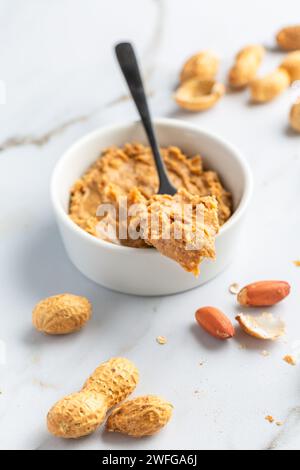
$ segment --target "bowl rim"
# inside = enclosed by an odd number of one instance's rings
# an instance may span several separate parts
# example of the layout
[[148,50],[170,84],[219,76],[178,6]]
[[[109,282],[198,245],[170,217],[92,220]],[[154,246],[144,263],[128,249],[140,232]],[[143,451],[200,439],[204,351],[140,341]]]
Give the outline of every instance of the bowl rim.
[[[150,250],[147,248],[138,248],[130,247],[114,244],[98,238],[84,230],[75,223],[64,210],[59,200],[56,181],[61,168],[67,159],[71,159],[73,152],[79,147],[100,134],[104,134],[113,131],[123,130],[140,122],[140,120],[133,120],[101,127],[92,131],[75,141],[61,156],[54,167],[51,178],[50,187],[50,195],[55,214],[66,227],[76,233],[81,239],[86,241],[109,251],[118,251],[124,254],[153,255],[160,255],[156,250]],[[221,228],[217,236],[218,238],[229,230],[237,223],[244,213],[248,205],[251,198],[253,186],[252,174],[248,162],[241,156],[240,152],[236,147],[214,133],[206,130],[197,125],[188,123],[184,121],[170,118],[154,118],[154,125],[161,125],[198,132],[203,136],[213,139],[223,146],[234,158],[239,164],[245,176],[245,183],[241,199],[235,211],[229,219],[224,224]]]

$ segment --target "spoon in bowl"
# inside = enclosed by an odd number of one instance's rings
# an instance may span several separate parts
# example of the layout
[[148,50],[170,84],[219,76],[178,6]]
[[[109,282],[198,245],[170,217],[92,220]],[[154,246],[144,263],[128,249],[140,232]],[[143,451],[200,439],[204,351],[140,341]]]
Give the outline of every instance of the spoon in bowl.
[[170,182],[164,162],[161,155],[155,134],[144,88],[137,60],[134,50],[131,44],[126,42],[117,44],[115,48],[116,55],[120,66],[139,114],[146,134],[153,154],[159,179],[159,187],[158,194],[166,194],[173,195],[178,191]]

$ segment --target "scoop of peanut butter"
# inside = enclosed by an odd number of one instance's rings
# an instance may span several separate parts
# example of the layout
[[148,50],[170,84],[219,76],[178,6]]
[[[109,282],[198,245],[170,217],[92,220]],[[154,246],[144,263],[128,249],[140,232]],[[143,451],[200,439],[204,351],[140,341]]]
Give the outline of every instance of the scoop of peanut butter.
[[172,259],[181,265],[186,271],[191,272],[197,277],[199,274],[199,268],[201,261],[205,258],[215,259],[215,238],[219,230],[218,211],[218,204],[215,196],[193,196],[184,189],[180,189],[174,196],[164,195],[156,195],[151,197],[148,203],[147,211],[138,215],[139,220],[140,232],[146,243],[154,247],[162,254]]

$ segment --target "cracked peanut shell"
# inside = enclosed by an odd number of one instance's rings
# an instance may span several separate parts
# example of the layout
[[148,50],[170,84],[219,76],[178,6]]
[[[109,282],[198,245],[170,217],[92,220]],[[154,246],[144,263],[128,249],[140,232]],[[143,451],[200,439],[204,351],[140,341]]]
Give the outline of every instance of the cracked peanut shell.
[[289,52],[291,53],[287,54],[285,58],[281,64],[281,68],[283,68],[287,71],[290,76],[291,84],[295,81],[300,80],[300,49],[299,51]]
[[122,404],[113,410],[106,423],[106,430],[110,432],[117,432],[135,437],[149,436],[157,433],[167,424],[171,417],[173,406],[158,396],[149,395],[133,399]]
[[251,97],[253,102],[261,103],[268,102],[274,99],[286,90],[289,86],[291,82],[290,76],[288,72],[283,68],[279,67],[274,71],[270,73],[264,77],[254,79],[250,85],[250,89]]
[[129,359],[119,357],[121,358],[113,358],[99,366],[87,380],[83,386],[83,390],[92,390],[98,393],[105,395],[107,399],[108,407],[111,407],[119,403],[128,397],[136,387],[139,380],[139,373],[137,368]]
[[291,126],[296,132],[300,133],[300,101],[299,101],[292,106],[290,113],[290,122]]
[[270,313],[265,312],[257,316],[240,313],[236,318],[236,319],[245,333],[255,338],[263,340],[270,340],[274,341],[285,334],[285,323],[279,318]]
[[68,334],[80,330],[87,322],[90,318],[92,313],[92,307],[87,298],[71,294],[66,293],[46,298],[38,303],[33,310],[32,317],[33,324],[38,331],[53,335]]
[[262,61],[265,54],[265,48],[259,45],[251,45],[246,47],[245,47],[236,55],[235,62],[233,66],[229,71],[228,80],[231,87],[236,88],[243,88],[249,85],[250,82],[256,77],[257,71]]
[[194,112],[207,110],[215,105],[225,93],[225,87],[224,85],[213,80],[200,80],[197,78],[193,78],[183,83],[175,92],[175,100],[179,106],[190,111],[194,111]]
[[218,71],[219,65],[219,59],[215,53],[209,50],[205,50],[191,56],[185,63],[182,68],[180,75],[180,82],[182,83],[192,78],[197,78],[203,80],[210,80],[214,79]]
[[287,51],[291,51],[295,50],[300,49],[300,25],[297,25],[293,26],[289,26],[284,28],[279,31],[276,37],[277,43],[280,48]]
[[47,424],[49,432],[55,436],[66,438],[78,438],[92,433],[98,428],[105,418],[107,410],[107,403],[105,397],[92,391],[74,393],[65,397],[56,403],[50,410],[47,416]]

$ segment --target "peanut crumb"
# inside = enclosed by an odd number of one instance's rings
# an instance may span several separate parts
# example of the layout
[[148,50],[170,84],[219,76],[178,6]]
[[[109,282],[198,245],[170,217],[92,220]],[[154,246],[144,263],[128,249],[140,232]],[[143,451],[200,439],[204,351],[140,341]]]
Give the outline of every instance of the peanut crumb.
[[240,289],[239,284],[235,283],[234,283],[229,286],[229,292],[234,295],[237,295],[239,293]]
[[295,259],[294,264],[296,267],[300,267],[300,260],[296,260]]
[[285,355],[287,356],[284,356],[283,360],[288,364],[294,366],[296,366],[297,362],[295,356],[289,355]]
[[158,336],[156,339],[157,343],[161,345],[163,345],[167,343],[167,341],[166,337],[162,336]]
[[273,416],[269,415],[268,414],[265,418],[265,420],[269,422],[269,423],[273,423],[274,421],[274,420]]
[[37,355],[36,355],[32,357],[32,363],[34,364],[38,364],[40,361],[40,357]]
[[194,393],[195,397],[200,398],[201,398],[201,397],[205,392],[203,390],[199,390],[198,389],[194,390]]
[[245,344],[240,343],[239,346],[239,348],[240,350],[247,349],[247,348]]
[[265,357],[269,356],[270,354],[270,352],[266,350],[262,350],[264,351],[261,351],[261,355]]
[[276,421],[275,425],[276,424],[279,428],[279,426],[283,426],[284,423],[281,421]]

